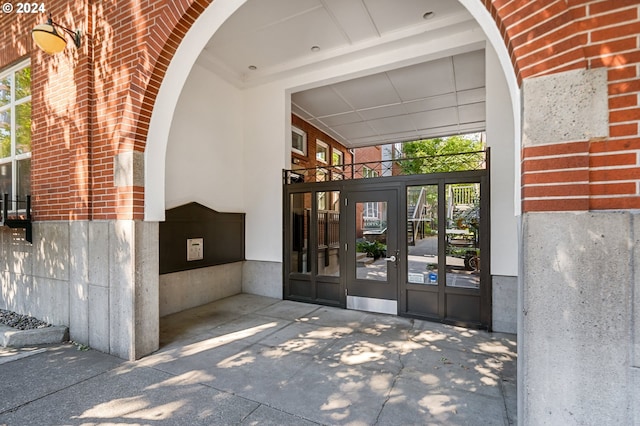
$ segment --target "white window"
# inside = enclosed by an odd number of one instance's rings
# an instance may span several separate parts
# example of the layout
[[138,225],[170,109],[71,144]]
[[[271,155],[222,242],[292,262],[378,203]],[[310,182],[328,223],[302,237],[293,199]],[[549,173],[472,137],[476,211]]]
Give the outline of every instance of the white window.
[[379,203],[377,202],[365,202],[364,205],[363,213],[363,217],[367,219],[378,219],[380,218],[380,214]]
[[9,200],[20,199],[22,202],[31,191],[31,182],[30,178],[31,172],[31,72],[30,63],[27,61],[0,72],[0,194],[9,194]]
[[292,151],[302,155],[307,155],[307,137],[306,133],[302,130],[296,127],[292,127]]
[[328,144],[325,143],[320,140],[316,140],[316,160],[323,163],[328,163],[329,155],[329,148]]
[[318,168],[316,171],[316,182],[324,182],[329,180],[329,172],[327,169],[323,168]]
[[375,170],[366,166],[363,166],[362,173],[363,173],[363,177],[366,178],[378,177],[379,175],[379,173]]
[[332,160],[331,164],[334,166],[339,166],[341,167],[344,163],[344,153],[335,149],[332,152],[332,157],[331,155]]

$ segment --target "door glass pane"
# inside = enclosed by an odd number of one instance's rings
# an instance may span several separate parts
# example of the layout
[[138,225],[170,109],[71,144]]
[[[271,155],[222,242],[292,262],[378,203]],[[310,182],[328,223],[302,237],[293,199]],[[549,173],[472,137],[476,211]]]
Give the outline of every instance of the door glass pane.
[[311,269],[309,264],[308,251],[309,238],[312,194],[308,193],[301,193],[291,194],[291,221],[291,233],[290,272],[309,274]]
[[387,244],[386,238],[387,230],[387,202],[381,201],[373,201],[371,202],[358,202],[355,207],[356,221],[356,249],[355,253],[356,259],[356,278],[377,281],[387,281],[387,272],[388,264],[386,260],[385,261]]
[[340,191],[333,191],[331,192],[317,192],[317,206],[318,216],[317,220],[318,228],[318,248],[317,252],[318,260],[318,275],[339,276],[340,274],[339,266],[340,246],[340,218],[339,203]]
[[446,286],[478,289],[480,284],[480,252],[479,248],[480,228],[480,186],[477,182],[469,184],[448,184],[445,191],[446,201],[446,218],[447,222],[446,233]]
[[437,223],[438,201],[438,185],[426,185],[424,186],[413,186],[407,188],[407,235],[408,271],[407,282],[414,284],[438,285],[438,227]]

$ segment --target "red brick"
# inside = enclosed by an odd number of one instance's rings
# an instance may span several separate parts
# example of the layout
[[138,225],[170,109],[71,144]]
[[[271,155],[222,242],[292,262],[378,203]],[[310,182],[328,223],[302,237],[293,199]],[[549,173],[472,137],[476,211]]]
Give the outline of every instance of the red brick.
[[636,153],[619,153],[621,154],[601,155],[595,156],[591,156],[589,160],[589,166],[593,168],[600,167],[621,166],[623,165],[632,166],[637,164],[638,156]]
[[624,209],[640,209],[640,197],[626,197],[604,198],[594,198],[590,199],[589,204],[589,208],[593,210],[604,210],[611,209],[615,210]]
[[610,123],[618,123],[632,121],[636,121],[640,120],[640,108],[635,108],[631,109],[619,110],[610,111],[609,118]]
[[634,136],[638,136],[638,123],[629,123],[631,124],[611,125],[610,128],[610,137],[614,138],[615,137]]
[[610,182],[618,180],[637,180],[640,176],[640,168],[636,167],[631,167],[629,168],[625,168],[605,170],[593,170],[589,172],[589,180],[592,182]]
[[554,199],[532,200],[523,200],[522,205],[522,210],[526,212],[547,211],[545,212],[556,211],[585,211],[589,209],[589,198],[580,198],[578,199]]
[[569,142],[563,143],[546,145],[527,147],[523,149],[524,158],[529,158],[539,156],[554,156],[587,152],[589,149],[589,142]]
[[633,107],[638,106],[638,94],[631,94],[629,95],[620,96],[614,97],[609,97],[609,109],[617,109]]
[[527,173],[523,174],[522,179],[522,185],[557,183],[569,183],[588,182],[589,178],[588,170],[573,170],[569,171],[538,172]]
[[555,157],[539,159],[525,159],[523,162],[523,171],[525,172],[536,171],[559,170],[589,167],[589,157],[586,155],[580,155],[560,157]]
[[622,182],[624,183],[602,184],[590,184],[590,195],[635,195],[637,190],[637,185],[633,182]]
[[524,199],[533,198],[541,198],[565,196],[568,197],[585,196],[589,196],[589,185],[585,183],[580,184],[562,185],[524,186],[522,194]]

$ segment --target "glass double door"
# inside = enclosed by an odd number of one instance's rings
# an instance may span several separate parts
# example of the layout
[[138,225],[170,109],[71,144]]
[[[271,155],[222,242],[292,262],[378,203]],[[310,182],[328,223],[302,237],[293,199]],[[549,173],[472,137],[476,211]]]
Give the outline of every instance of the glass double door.
[[285,271],[284,290],[286,298],[376,312],[397,314],[398,283],[400,259],[399,255],[398,228],[399,188],[385,190],[339,191],[311,191],[295,192],[286,196],[285,237]]
[[442,179],[415,183],[405,182],[384,187],[361,185],[353,189],[345,185],[336,190],[299,192],[288,195],[288,221],[286,225],[285,298],[338,306],[354,309],[415,317],[468,326],[490,328],[491,291],[488,272],[484,266],[488,264],[487,211],[488,200],[482,201],[483,179],[452,180]]
[[442,322],[490,329],[491,317],[491,292],[489,271],[483,266],[488,264],[489,244],[488,233],[488,198],[483,196],[484,178],[460,181],[441,179],[428,184],[406,185],[406,240],[404,240],[406,268],[400,288],[400,312],[404,315],[437,320]]

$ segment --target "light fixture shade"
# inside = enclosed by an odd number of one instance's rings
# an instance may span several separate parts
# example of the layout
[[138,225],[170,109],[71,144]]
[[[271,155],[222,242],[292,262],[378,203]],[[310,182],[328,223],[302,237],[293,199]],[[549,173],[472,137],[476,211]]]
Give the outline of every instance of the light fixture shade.
[[37,46],[49,54],[56,54],[61,52],[65,49],[67,42],[65,38],[57,32],[54,26],[48,23],[40,24],[33,28],[32,33],[32,37]]

